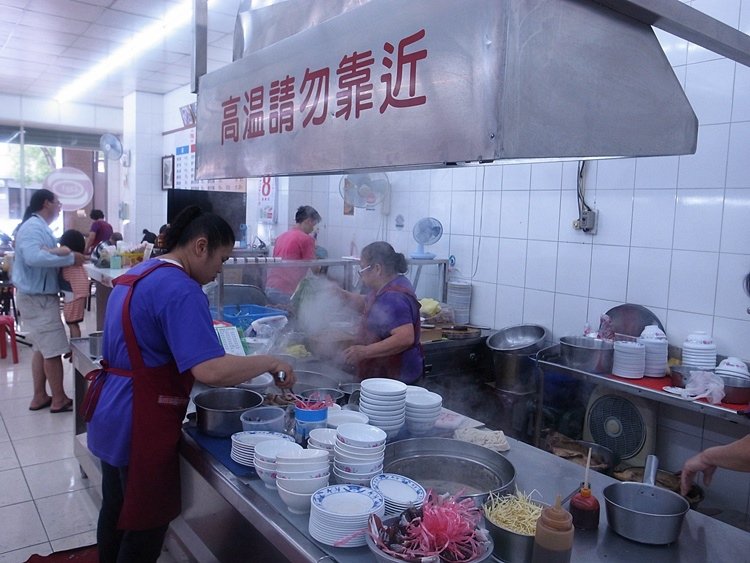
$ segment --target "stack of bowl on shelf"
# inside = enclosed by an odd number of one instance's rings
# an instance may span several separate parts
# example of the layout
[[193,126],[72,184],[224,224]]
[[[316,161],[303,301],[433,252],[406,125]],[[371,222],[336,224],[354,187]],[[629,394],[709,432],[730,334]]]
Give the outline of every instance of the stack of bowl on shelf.
[[420,484],[413,480],[401,475],[390,473],[383,473],[372,478],[370,484],[371,488],[382,495],[385,500],[385,518],[401,515],[402,512],[409,508],[420,508],[424,502],[427,495],[425,490]]
[[383,430],[389,439],[395,438],[405,423],[407,385],[397,380],[382,378],[364,379],[361,384],[359,404],[359,412],[366,414],[369,419],[369,424]]
[[750,373],[747,364],[739,358],[733,357],[728,357],[721,362],[715,369],[715,374],[726,376],[750,380]]
[[682,364],[707,370],[713,370],[716,366],[716,357],[717,349],[712,337],[704,331],[694,331],[688,335],[683,344],[682,357]]
[[453,310],[454,322],[458,324],[465,324],[469,322],[471,305],[472,287],[471,283],[458,281],[447,282],[447,303]]
[[644,344],[640,342],[624,341],[614,341],[614,357],[613,361],[612,374],[619,377],[631,379],[639,379],[644,377],[646,357],[646,348]]
[[330,468],[328,454],[325,450],[309,449],[302,449],[298,450],[287,450],[276,453],[276,487],[281,498],[291,513],[303,514],[310,511],[310,498],[315,491],[329,484]]
[[418,436],[428,434],[433,428],[442,410],[442,396],[438,394],[419,387],[409,386],[406,397],[405,418],[406,429],[411,435]]
[[381,429],[367,424],[355,423],[346,423],[339,426],[336,431],[337,435],[334,447],[334,462],[333,471],[336,481],[341,484],[347,483],[361,485],[369,485],[371,478],[382,472],[386,438],[386,433]]
[[317,491],[312,495],[308,528],[312,538],[326,545],[340,547],[357,547],[366,545],[366,534],[361,531],[367,529],[370,515],[374,514],[382,518],[385,511],[385,500],[381,494],[368,487],[350,484],[338,484],[323,488]]
[[255,447],[253,462],[256,471],[259,476],[267,488],[272,489],[276,489],[276,458],[278,453],[288,451],[301,450],[302,446],[285,439],[272,439],[258,443]]
[[668,341],[665,333],[656,325],[649,325],[644,328],[638,341],[645,346],[645,362],[644,375],[648,377],[663,377],[666,372],[668,361]]
[[254,467],[254,454],[256,445],[264,441],[276,439],[282,439],[293,443],[294,441],[292,437],[280,432],[268,431],[243,431],[232,434],[231,439],[231,447],[230,456],[233,461],[246,466]]

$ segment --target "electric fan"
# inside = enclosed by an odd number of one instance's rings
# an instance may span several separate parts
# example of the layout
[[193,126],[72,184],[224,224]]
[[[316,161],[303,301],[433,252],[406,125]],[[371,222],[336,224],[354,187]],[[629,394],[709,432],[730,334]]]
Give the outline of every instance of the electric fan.
[[443,231],[443,227],[438,219],[431,217],[427,217],[419,220],[415,225],[413,229],[413,234],[414,238],[418,244],[418,249],[410,255],[412,259],[420,259],[427,260],[435,258],[436,254],[424,251],[424,246],[435,244],[441,238]]
[[382,211],[384,215],[388,214],[387,204],[390,191],[390,181],[385,173],[373,173],[371,174],[348,174],[341,177],[339,188],[340,194],[346,203],[356,208],[374,209],[379,204],[383,204]]
[[130,163],[129,155],[130,155],[129,151],[125,152],[119,139],[113,133],[104,133],[100,138],[99,144],[100,149],[108,160],[121,160],[121,164],[126,167],[128,167]]

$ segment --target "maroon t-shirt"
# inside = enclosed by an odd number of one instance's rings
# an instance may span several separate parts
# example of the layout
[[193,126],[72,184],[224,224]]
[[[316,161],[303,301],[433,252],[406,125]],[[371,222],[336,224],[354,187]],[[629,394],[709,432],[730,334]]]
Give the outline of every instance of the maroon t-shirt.
[[92,249],[96,247],[100,242],[109,240],[113,233],[113,227],[109,223],[102,219],[98,219],[100,220],[95,220],[91,226],[90,231],[95,233],[94,241],[91,247]]

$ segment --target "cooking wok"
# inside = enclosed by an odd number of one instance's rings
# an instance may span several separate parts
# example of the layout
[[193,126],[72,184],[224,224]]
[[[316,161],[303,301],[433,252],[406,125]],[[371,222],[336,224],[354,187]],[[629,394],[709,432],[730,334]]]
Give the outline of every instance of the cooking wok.
[[643,483],[626,482],[609,485],[604,490],[604,494],[608,524],[619,535],[640,543],[659,545],[672,543],[678,539],[684,517],[689,509],[688,501],[677,493],[656,487],[654,483],[658,467],[658,458],[650,454],[647,459]]

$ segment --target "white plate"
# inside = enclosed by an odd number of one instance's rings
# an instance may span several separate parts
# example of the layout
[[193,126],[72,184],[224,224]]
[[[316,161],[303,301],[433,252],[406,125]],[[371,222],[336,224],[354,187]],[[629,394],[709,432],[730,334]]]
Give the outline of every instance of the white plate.
[[382,495],[368,487],[356,485],[334,485],[317,490],[312,496],[312,503],[317,509],[326,514],[355,516],[360,515],[369,515],[384,507],[384,499]]
[[387,504],[392,503],[398,505],[407,505],[412,504],[416,506],[421,504],[426,499],[426,492],[424,488],[416,482],[404,476],[391,473],[384,473],[371,478],[371,488],[383,495]]
[[373,378],[363,380],[361,384],[361,391],[377,395],[392,396],[405,395],[407,389],[407,385],[399,381],[385,378]]
[[245,446],[251,446],[254,448],[256,444],[269,439],[283,439],[294,443],[294,439],[290,436],[284,433],[268,431],[242,431],[232,434],[231,438],[232,442],[236,442]]

